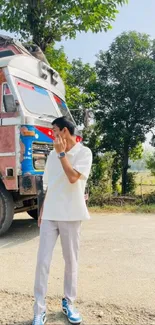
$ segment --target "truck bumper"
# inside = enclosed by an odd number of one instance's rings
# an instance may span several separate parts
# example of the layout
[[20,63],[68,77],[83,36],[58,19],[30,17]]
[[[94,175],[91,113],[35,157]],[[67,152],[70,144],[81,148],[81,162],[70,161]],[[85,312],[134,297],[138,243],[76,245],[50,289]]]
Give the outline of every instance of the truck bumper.
[[37,201],[38,213],[40,212],[40,209],[43,203],[44,198],[43,181],[43,177],[40,175],[27,175],[23,176],[19,176],[19,192],[21,196],[36,196]]

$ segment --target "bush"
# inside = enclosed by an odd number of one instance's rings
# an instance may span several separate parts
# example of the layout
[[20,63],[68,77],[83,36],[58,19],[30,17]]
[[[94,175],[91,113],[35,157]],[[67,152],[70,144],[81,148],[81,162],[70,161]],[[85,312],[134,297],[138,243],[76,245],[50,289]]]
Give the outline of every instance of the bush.
[[128,172],[127,175],[127,185],[126,190],[127,188],[127,194],[135,195],[133,194],[135,194],[136,186],[135,177],[136,173]]
[[155,204],[155,192],[151,192],[153,193],[150,193],[146,195],[143,196],[143,203],[148,204]]
[[103,181],[99,183],[98,186],[91,186],[90,189],[89,196],[89,200],[88,202],[89,206],[101,206],[101,208],[104,204],[105,200],[109,198],[111,194],[111,188],[106,181]]

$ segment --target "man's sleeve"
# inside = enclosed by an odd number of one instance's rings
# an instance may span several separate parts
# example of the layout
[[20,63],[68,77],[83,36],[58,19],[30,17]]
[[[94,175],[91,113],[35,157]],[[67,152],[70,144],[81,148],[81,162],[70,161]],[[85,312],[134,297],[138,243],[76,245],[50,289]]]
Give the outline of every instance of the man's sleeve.
[[92,153],[90,149],[86,147],[83,147],[83,150],[81,150],[77,157],[77,159],[73,167],[76,171],[80,173],[81,175],[80,179],[82,179],[87,180],[89,176],[92,164]]

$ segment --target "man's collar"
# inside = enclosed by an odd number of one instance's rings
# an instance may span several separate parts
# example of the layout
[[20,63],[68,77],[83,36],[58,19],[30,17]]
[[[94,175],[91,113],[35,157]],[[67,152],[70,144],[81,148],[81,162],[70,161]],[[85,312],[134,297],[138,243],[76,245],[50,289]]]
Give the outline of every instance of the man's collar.
[[65,153],[68,155],[74,156],[81,148],[81,144],[82,143],[78,142],[67,152]]

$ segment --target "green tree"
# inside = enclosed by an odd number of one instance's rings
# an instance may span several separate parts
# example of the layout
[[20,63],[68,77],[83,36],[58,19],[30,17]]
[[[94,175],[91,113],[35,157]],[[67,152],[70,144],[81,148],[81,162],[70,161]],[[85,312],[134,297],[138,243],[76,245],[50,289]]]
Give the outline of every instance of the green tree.
[[[96,97],[92,86],[96,80],[96,74],[95,69],[88,64],[83,64],[81,60],[74,60],[71,62],[69,62],[67,57],[62,46],[60,49],[55,49],[54,47],[48,46],[45,52],[47,58],[49,63],[59,72],[65,83],[66,87],[66,98],[68,106],[72,113],[78,125],[84,123],[85,109],[94,111],[96,103]],[[83,135],[84,143],[92,149],[93,153],[93,166],[91,176],[89,182],[90,193],[96,201],[96,195],[98,198],[99,194],[103,196],[106,192],[111,190],[111,177],[112,171],[113,153],[107,153],[103,155],[100,155],[100,135],[94,131],[94,124],[93,124],[83,130]],[[95,196],[93,195],[95,190]]]
[[50,65],[57,71],[58,71],[66,86],[67,76],[71,68],[71,64],[68,59],[64,51],[64,49],[62,46],[58,49],[57,49],[53,46],[52,45],[48,45],[45,52],[46,57]]
[[152,175],[155,176],[155,152],[151,154],[149,154],[147,155],[146,160],[146,165],[147,169],[149,169],[150,170]]
[[53,42],[61,40],[64,35],[67,38],[75,38],[77,32],[86,32],[90,30],[94,33],[111,28],[111,23],[115,18],[116,14],[118,13],[117,6],[128,2],[125,0],[89,0],[85,1],[81,0],[39,0],[0,0],[0,28],[7,31],[20,33],[21,37],[25,39],[32,37],[33,42],[37,44],[44,52],[47,45]]
[[81,59],[71,61],[70,63],[64,51],[64,48],[56,49],[50,45],[46,49],[45,53],[48,61],[51,66],[59,72],[65,84],[66,90],[66,98],[67,104],[74,118],[78,125],[84,124],[85,117],[87,110],[94,110],[93,105],[94,107],[95,101],[95,94],[92,89],[91,85],[95,82],[96,78],[95,68],[90,66],[89,64],[83,64]]
[[127,173],[129,166],[129,157],[137,147],[141,143],[145,141],[145,135],[155,124],[155,63],[152,56],[152,44],[148,35],[133,32],[124,33],[113,42],[108,51],[104,52],[100,52],[96,63],[97,81],[93,87],[97,95],[98,104],[96,110],[96,119],[97,129],[101,136],[101,145],[100,149],[102,152],[107,151],[111,151],[116,152],[117,158],[121,165],[122,181],[122,194],[125,194],[127,190]]
[[131,149],[133,150],[130,150],[130,157],[129,155],[130,160],[134,161],[133,162],[141,159],[143,156],[144,151],[142,143],[139,142],[136,146]]
[[[117,154],[119,153],[113,153],[112,173],[112,186],[113,192],[117,191],[118,183],[118,182],[120,179],[122,171],[122,161],[120,155]],[[143,147],[141,143],[138,143],[138,145],[130,151],[129,156],[130,160],[135,161],[136,161],[142,158],[143,151]],[[131,176],[129,172],[127,175],[127,182],[126,189],[126,193],[131,193],[131,188],[133,184],[134,183],[132,177],[132,176],[134,176],[133,172]],[[130,179],[131,181],[131,187],[130,186]],[[127,166],[131,167],[130,164]]]
[[85,119],[87,111],[92,111],[94,110],[95,100],[96,97],[94,92],[92,88],[92,84],[96,81],[96,77],[95,68],[90,66],[87,62],[87,64],[82,63],[82,62],[81,58],[77,60],[73,60],[68,74],[67,75],[66,83],[67,95],[66,97],[68,105],[70,109],[73,114],[75,119],[78,124],[82,124],[86,122]]
[[112,176],[111,174],[112,180],[112,187],[113,193],[117,192],[117,185],[121,175],[121,164],[120,157],[116,154],[118,153],[115,153],[113,158],[112,167]]

